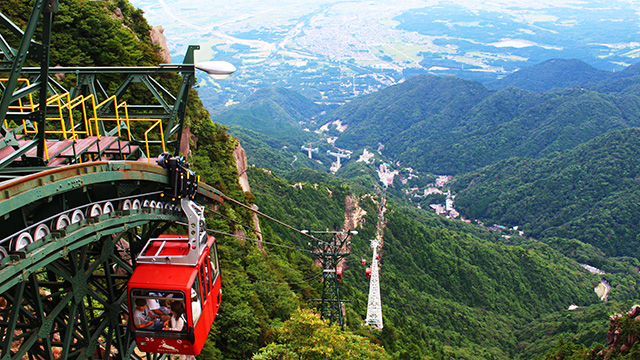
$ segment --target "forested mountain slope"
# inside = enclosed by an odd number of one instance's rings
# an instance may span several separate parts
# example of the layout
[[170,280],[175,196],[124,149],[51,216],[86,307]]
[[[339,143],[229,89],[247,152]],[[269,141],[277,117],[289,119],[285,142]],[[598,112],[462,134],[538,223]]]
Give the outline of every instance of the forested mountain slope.
[[349,126],[336,141],[336,145],[349,149],[365,147],[378,148],[380,144],[384,145],[383,153],[404,165],[435,173],[455,174],[472,170],[515,156],[538,158],[555,152],[569,149],[612,130],[640,125],[640,98],[635,94],[605,94],[587,90],[573,89],[544,93],[537,93],[511,88],[496,92],[488,90],[481,84],[453,78],[418,76],[374,94],[359,98],[327,114],[323,119],[328,122],[338,119]]
[[556,89],[575,88],[585,88],[601,92],[621,92],[632,83],[637,83],[640,72],[640,63],[631,65],[619,72],[610,72],[599,70],[579,60],[573,59],[551,59],[544,62],[521,69],[501,79],[487,83],[488,87],[494,89],[504,89],[510,87],[514,87],[527,90],[542,92]]
[[588,346],[574,339],[559,339],[553,348],[546,352],[544,356],[538,357],[539,359],[550,360],[564,359],[579,360],[594,360],[598,359],[617,360],[634,360],[640,358],[640,331],[637,326],[638,318],[640,315],[640,305],[633,305],[627,304],[626,308],[615,307],[619,309],[613,314],[609,313],[604,313],[600,314],[602,321],[608,320],[608,330],[606,336],[606,342],[598,343],[592,346]]
[[327,166],[322,164],[330,163],[331,160],[324,153],[313,153],[314,159],[308,158],[306,151],[301,150],[301,146],[296,140],[294,145],[289,141],[271,137],[250,129],[234,126],[229,129],[230,134],[239,140],[246,152],[248,160],[250,165],[255,166],[265,167],[277,172],[280,174],[297,169],[304,168],[312,169],[320,171],[326,170]]
[[[391,203],[385,219],[384,244],[381,257],[381,286],[385,327],[376,337],[394,357],[412,359],[425,358],[444,359],[453,356],[466,359],[513,359],[518,353],[518,329],[542,315],[561,311],[573,303],[588,305],[598,301],[593,291],[593,283],[599,281],[574,262],[545,244],[537,243],[515,246],[505,245],[464,233],[457,223],[446,221],[421,211],[405,209],[400,205]],[[359,256],[370,256],[369,239],[374,238],[378,215],[379,197],[353,193],[351,185],[329,175],[305,171],[294,174],[295,182],[288,182],[260,169],[250,169],[249,175],[256,202],[263,212],[276,214],[282,220],[299,228],[332,229],[342,221],[335,215],[346,197],[356,197],[358,205],[364,212],[358,228],[359,234],[352,239],[353,256],[349,257],[343,283],[344,294],[353,301],[347,306],[347,321],[351,328],[359,329],[366,310],[368,284]],[[286,239],[288,231],[271,225],[270,230]],[[291,238],[292,242],[304,246],[307,240]]]
[[640,89],[640,63],[637,63],[628,67],[622,71],[611,75],[609,80],[599,84],[591,85],[590,88],[596,91],[608,93],[629,94],[637,94]]
[[609,133],[567,152],[540,159],[513,158],[459,177],[452,187],[457,192],[456,206],[464,216],[480,219],[486,222],[513,226],[520,224],[528,237],[543,238],[555,236],[578,239],[596,246],[612,256],[623,255],[639,257],[640,231],[636,225],[640,220],[640,186],[638,182],[640,171],[640,129],[632,128]]
[[258,90],[244,101],[223,112],[212,117],[213,121],[229,127],[236,126],[249,129],[271,137],[296,141],[298,147],[310,138],[309,134],[302,131],[303,127],[300,123],[307,122],[312,117],[321,112],[323,108],[300,94],[284,88],[266,88]]
[[[219,234],[242,234],[251,239],[257,238],[252,225],[253,214],[248,210],[228,202],[206,210],[208,229],[216,232],[223,286],[223,292],[220,310],[199,359],[247,359],[276,338],[277,329],[294,314],[295,320],[308,313],[298,311],[298,307],[307,307],[307,299],[317,297],[317,278],[320,273],[308,256],[282,248],[262,249],[252,240],[241,241],[232,236],[224,236]],[[54,18],[51,60],[53,65],[70,66],[157,66],[159,62],[158,47],[150,42],[149,32],[151,28],[144,18],[142,12],[132,7],[127,0],[103,1],[79,0],[61,0],[59,11]],[[185,121],[193,136],[191,144],[192,155],[189,161],[202,180],[240,202],[250,205],[254,198],[240,187],[234,153],[239,141],[227,134],[224,128],[212,122],[208,112],[202,105],[196,92],[191,91]],[[384,349],[360,336],[335,331],[322,334],[325,340],[335,342],[347,336],[352,347],[344,347],[348,351],[353,351],[363,358],[389,359]],[[0,12],[20,26],[24,26],[33,6],[33,1],[3,0],[0,4]],[[180,83],[179,76],[163,75],[158,81],[166,88],[174,91]],[[116,85],[110,84],[106,75],[101,79],[107,91],[112,93]],[[66,87],[75,86],[75,76],[69,74],[63,82]],[[314,338],[309,335],[294,333],[301,342],[311,342]],[[314,314],[309,319],[300,320],[303,324],[320,322]],[[127,100],[135,105],[135,97],[142,94],[127,94]]]
[[[252,163],[281,171],[289,171],[302,166],[317,169],[327,169],[332,159],[323,155],[327,150],[336,151],[322,138],[328,136],[337,137],[335,146],[357,152],[364,148],[379,149],[389,161],[396,161],[424,172],[454,174],[470,171],[515,156],[538,158],[555,152],[569,149],[612,130],[640,125],[640,63],[616,73],[601,72],[575,60],[551,60],[516,73],[512,85],[527,88],[524,83],[540,83],[557,91],[537,92],[510,87],[497,91],[488,89],[479,83],[451,77],[416,76],[402,83],[356,99],[333,110],[327,110],[290,90],[280,89],[267,89],[256,92],[246,103],[237,104],[213,119],[230,127],[234,135],[242,138],[247,144],[248,157]],[[302,145],[321,148],[317,159],[324,164],[306,162],[294,163],[295,158],[305,153],[299,149]],[[302,129],[317,130],[321,125],[337,122],[347,128],[338,130],[332,125],[322,136]]]

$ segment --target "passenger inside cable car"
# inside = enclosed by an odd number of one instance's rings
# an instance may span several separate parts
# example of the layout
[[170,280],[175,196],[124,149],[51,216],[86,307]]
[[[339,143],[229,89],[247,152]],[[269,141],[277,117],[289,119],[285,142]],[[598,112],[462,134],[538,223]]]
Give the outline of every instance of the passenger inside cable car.
[[133,313],[133,322],[136,329],[153,330],[160,330],[167,329],[166,325],[171,320],[171,316],[154,312],[153,307],[148,304],[157,304],[158,307],[169,309],[169,306],[181,306],[184,310],[184,294],[176,292],[169,292],[164,294],[153,292],[149,292],[145,290],[135,290],[132,294],[132,299],[135,305],[135,309]]
[[[221,283],[215,238],[207,235],[204,214],[205,208],[195,202],[198,186],[198,178],[193,171],[188,169],[182,158],[173,158],[166,152],[159,156],[157,163],[168,170],[170,188],[165,192],[172,201],[179,199],[180,207],[187,219],[188,235],[161,235],[157,238],[150,238],[136,258],[134,270],[127,284],[129,307],[129,327],[140,351],[153,353],[198,355],[203,348],[214,320],[218,312],[221,299]],[[176,204],[166,203],[165,209],[169,206],[174,209]]]
[[184,302],[175,301],[171,303],[171,314],[172,312],[171,318],[164,323],[164,329],[174,331],[183,331],[187,328],[186,326],[187,322],[186,317],[186,312]]

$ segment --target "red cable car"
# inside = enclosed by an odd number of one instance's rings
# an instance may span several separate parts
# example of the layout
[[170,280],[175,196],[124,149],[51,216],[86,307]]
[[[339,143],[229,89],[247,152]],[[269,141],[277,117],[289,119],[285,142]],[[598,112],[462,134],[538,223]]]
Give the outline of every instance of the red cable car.
[[342,280],[343,270],[343,268],[341,267],[337,267],[336,270],[337,280],[340,281]]
[[134,272],[128,283],[129,317],[130,327],[139,349],[144,352],[172,354],[198,355],[204,346],[210,329],[219,309],[221,298],[221,283],[215,239],[199,229],[205,209],[186,199],[182,199],[182,207],[189,219],[189,228],[195,228],[192,236],[180,235],[162,235],[158,238],[150,239],[138,257]]
[[362,266],[365,266],[366,264],[366,259],[362,258],[361,261]]
[[369,278],[371,277],[371,268],[366,268],[366,277]]

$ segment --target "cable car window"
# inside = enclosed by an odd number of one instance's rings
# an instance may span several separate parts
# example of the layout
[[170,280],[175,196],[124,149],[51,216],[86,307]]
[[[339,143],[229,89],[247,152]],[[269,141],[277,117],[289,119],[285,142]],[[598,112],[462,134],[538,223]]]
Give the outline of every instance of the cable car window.
[[203,264],[200,265],[199,277],[200,279],[202,292],[204,296],[202,297],[201,298],[201,299],[203,303],[206,301],[207,289],[206,290],[205,269],[204,271],[205,265]]
[[210,250],[210,254],[212,270],[213,279],[215,280],[218,274],[219,270],[218,260],[217,251],[217,247],[215,243],[211,246]]
[[203,265],[204,265],[205,273],[206,276],[205,279],[207,291],[207,294],[209,294],[211,290],[211,284],[212,282],[210,265],[210,261],[206,261]]
[[184,293],[179,291],[165,291],[161,290],[155,291],[150,291],[146,289],[133,289],[131,293],[131,300],[133,304],[133,310],[132,317],[134,325],[137,329],[152,331],[186,331],[185,300]]
[[202,312],[202,304],[201,299],[200,282],[197,276],[193,283],[191,291],[191,307],[194,327],[197,322]]

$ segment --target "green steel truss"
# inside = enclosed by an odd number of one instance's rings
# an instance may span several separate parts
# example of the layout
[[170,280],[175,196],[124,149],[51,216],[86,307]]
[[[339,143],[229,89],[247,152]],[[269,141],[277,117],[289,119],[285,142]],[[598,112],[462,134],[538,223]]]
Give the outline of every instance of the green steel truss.
[[[134,83],[142,84],[151,95],[151,103],[133,105],[134,110],[128,115],[132,118],[156,118],[165,120],[162,126],[166,129],[163,140],[176,156],[179,152],[183,122],[189,91],[195,80],[194,51],[200,48],[196,45],[189,45],[183,64],[170,64],[151,67],[63,67],[49,68],[49,53],[53,18],[58,9],[58,0],[35,0],[30,19],[24,32],[4,15],[0,13],[0,78],[6,78],[7,82],[0,82],[0,122],[0,150],[10,145],[15,150],[11,155],[0,160],[0,170],[15,165],[19,158],[21,166],[45,166],[45,135],[47,124],[46,117],[57,110],[47,106],[47,99],[52,95],[69,93],[72,99],[80,95],[88,96],[92,94],[98,103],[114,95],[119,99]],[[37,128],[37,133],[29,137],[29,142],[18,144],[17,137],[20,129],[9,129],[4,126],[4,120],[21,120],[26,118],[30,128]],[[167,89],[156,79],[160,74],[175,73],[182,75],[180,87],[174,92]],[[71,91],[67,91],[54,79],[49,75],[54,74],[72,74],[77,76],[77,84]],[[34,94],[38,95],[38,106],[32,111],[15,111],[15,105]],[[99,79],[99,75],[110,75],[109,80],[112,86],[116,76],[120,78],[120,83],[114,94],[108,94]],[[116,135],[118,126],[107,127],[101,122],[99,131],[101,135]],[[102,117],[114,117],[115,109],[112,105],[100,108],[98,115]],[[43,31],[39,42],[34,39],[38,23],[42,23]],[[24,63],[28,59],[40,64],[38,67],[25,68]],[[7,39],[17,37],[21,40],[19,45],[12,47]],[[26,158],[27,152],[35,147],[37,151],[36,158]],[[132,145],[143,145],[143,139],[135,139]],[[161,140],[147,141],[152,146],[161,144]],[[19,79],[29,79],[29,84],[19,81]],[[72,126],[66,114],[67,126]],[[83,124],[77,123],[73,126],[80,128]]]
[[[0,121],[6,118],[9,106],[23,96],[39,91],[39,109],[46,109],[47,81],[49,74],[49,52],[51,37],[51,31],[54,13],[58,11],[58,0],[35,0],[33,9],[25,31],[23,31],[5,16],[0,13],[0,23],[7,31],[20,39],[20,43],[17,49],[11,48],[5,37],[0,31],[0,49],[4,58],[0,58],[0,73],[8,71],[8,80],[4,88],[0,104]],[[15,156],[21,156],[33,147],[37,147],[37,157],[44,158],[44,133],[45,111],[37,111],[30,114],[30,118],[33,122],[41,125],[37,134],[27,145],[20,147]],[[22,67],[28,58],[40,63],[38,81],[33,82],[29,87],[16,90]],[[39,20],[42,15],[42,33],[41,42],[36,42],[34,38]],[[15,140],[15,135],[8,132],[4,125],[0,129],[0,135],[4,139]],[[0,169],[6,166],[5,162],[0,162]]]
[[1,294],[6,303],[0,312],[2,319],[2,359],[20,359],[24,356],[41,359],[100,358],[124,359],[134,356],[135,343],[127,328],[126,284],[132,272],[129,250],[121,245],[132,243],[138,236],[136,227],[148,227],[148,220],[133,214],[109,221],[100,221],[100,231],[96,233],[89,231],[82,238],[80,230],[70,236],[75,241],[70,241],[62,249],[54,250],[46,257],[22,270],[20,274],[14,274],[10,283],[5,282],[3,287],[8,289]]

